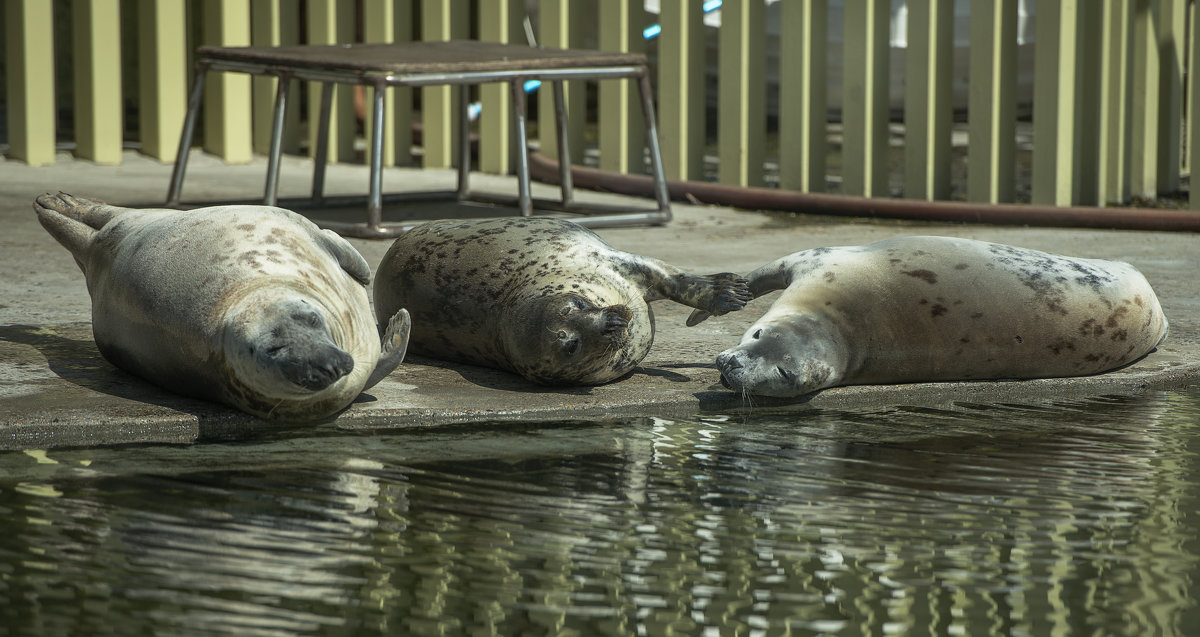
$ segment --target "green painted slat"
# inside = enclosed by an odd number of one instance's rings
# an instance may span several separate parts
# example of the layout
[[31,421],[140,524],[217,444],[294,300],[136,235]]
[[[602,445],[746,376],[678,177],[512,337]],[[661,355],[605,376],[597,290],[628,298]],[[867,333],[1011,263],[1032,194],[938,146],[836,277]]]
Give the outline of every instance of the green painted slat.
[[[308,44],[325,44],[352,43],[354,39],[354,0],[307,0],[307,22],[306,29]],[[354,144],[356,133],[356,122],[353,86],[340,85],[335,87],[330,119],[327,161],[332,162],[350,162],[356,159]],[[322,85],[318,82],[308,82],[308,112],[313,115],[320,112]],[[309,119],[309,154],[315,154],[319,120],[312,115]]]
[[139,108],[139,135],[142,153],[164,162],[174,162],[187,107],[187,82],[188,74],[187,57],[188,43],[186,23],[186,3],[182,0],[138,0],[137,26],[138,30]]
[[[514,140],[510,89],[506,83],[493,83],[480,86],[480,98],[482,109],[479,121],[479,167],[481,171],[499,174],[508,174],[513,166]],[[479,5],[480,40],[505,43],[526,43],[522,23],[524,4],[516,0],[490,0]]]
[[[637,82],[627,80],[610,80],[599,83],[599,110],[598,137],[601,169],[623,173],[644,173],[645,128]],[[602,50],[620,52],[643,52],[645,48],[642,33],[647,21],[641,0],[607,0],[600,14],[599,46]]]
[[745,186],[755,186],[763,184],[763,166],[765,139],[765,4],[760,0],[727,0],[722,6],[718,65],[720,94],[718,106],[719,179],[721,183]]
[[[300,0],[251,0],[251,43],[256,46],[274,46],[299,44],[299,30]],[[255,153],[268,154],[274,114],[274,104],[278,81],[268,77],[253,77],[252,81],[253,125],[253,146]],[[298,81],[293,81],[289,94],[289,102],[285,117],[282,146],[284,153],[295,153],[299,151],[300,141],[300,109],[297,101],[301,95]]]
[[[458,131],[459,112],[458,102],[459,88],[450,86],[432,86],[422,88],[423,166],[427,168],[446,168],[456,165],[458,134],[464,134]],[[422,0],[422,39],[428,41],[441,41],[467,38],[469,3],[465,0]]]
[[1104,4],[1101,32],[1102,63],[1100,97],[1100,125],[1098,129],[1099,180],[1097,196],[1099,203],[1127,203],[1130,198],[1130,169],[1132,137],[1131,107],[1132,101],[1132,43],[1133,3],[1129,0],[1111,0]]
[[928,0],[909,4],[906,61],[905,126],[905,197],[921,199],[948,199],[950,195],[951,129],[953,121],[952,86],[954,47],[953,29],[954,17],[954,0]]
[[[595,25],[596,8],[595,3],[584,0],[539,0],[539,9],[537,35],[539,45],[556,48],[580,48],[579,41],[585,29],[593,29]],[[568,139],[571,163],[581,163],[584,155],[584,136],[586,125],[586,84],[581,81],[564,81],[564,88],[568,130]],[[538,135],[540,151],[549,157],[557,158],[558,150],[553,91],[548,84],[538,91]]]
[[826,64],[828,5],[827,0],[812,0],[807,2],[784,2],[781,8],[781,28],[780,59],[789,61],[780,65],[779,125],[780,129],[780,188],[822,193],[826,188],[827,71]]
[[120,11],[119,0],[75,0],[72,4],[74,44],[75,92],[74,114],[75,118],[76,155],[98,163],[112,165],[122,163],[123,127],[121,64],[120,47],[112,44],[120,41]]
[[703,0],[678,0],[661,4],[660,22],[662,30],[658,40],[658,91],[659,133],[665,169],[668,178],[682,180],[699,180],[703,178],[703,165],[705,126],[704,45]]
[[[412,88],[387,88],[384,104],[383,166],[411,165],[412,128]],[[411,0],[383,1],[363,3],[364,41],[370,43],[387,43],[411,40],[411,25],[413,8]],[[365,137],[370,140],[373,134],[373,120],[368,110],[365,114]],[[371,106],[373,89],[365,89],[364,105]],[[366,146],[366,159],[370,162],[371,146],[369,142]]]
[[56,139],[52,3],[41,0],[4,0],[5,32],[6,80],[8,107],[9,156],[24,161],[33,166],[52,165],[55,161],[55,143]]
[[[1189,165],[1194,172],[1200,165],[1200,118],[1200,82],[1193,80],[1189,86],[1189,119],[1190,125],[1188,142],[1189,158]],[[1193,36],[1191,42],[1191,60],[1194,65],[1200,59],[1200,38],[1194,34],[1200,34],[1200,9],[1193,7],[1191,26],[1191,32]],[[1189,207],[1195,210],[1200,210],[1200,175],[1195,175],[1192,179],[1189,192]]]
[[888,194],[888,119],[890,3],[886,0],[862,0],[848,3],[845,8],[843,106],[843,152],[842,157],[843,191],[846,195],[881,196]]
[[[212,73],[207,80],[204,97],[204,148],[230,163],[248,163],[252,158],[251,111],[251,84],[249,75],[237,73]],[[211,0],[203,4],[203,37],[207,44],[225,46],[247,46],[250,42],[249,0]]]
[[1075,146],[1079,111],[1078,81],[1081,74],[1078,43],[1079,9],[1077,0],[1039,0],[1035,36],[1037,44],[1034,95],[1034,137],[1032,199],[1033,203],[1064,206],[1074,203],[1079,195],[1079,174],[1081,167]]
[[991,203],[1013,202],[1015,177],[1016,71],[1018,0],[972,0],[971,6],[969,67],[970,71],[969,97],[968,200]]

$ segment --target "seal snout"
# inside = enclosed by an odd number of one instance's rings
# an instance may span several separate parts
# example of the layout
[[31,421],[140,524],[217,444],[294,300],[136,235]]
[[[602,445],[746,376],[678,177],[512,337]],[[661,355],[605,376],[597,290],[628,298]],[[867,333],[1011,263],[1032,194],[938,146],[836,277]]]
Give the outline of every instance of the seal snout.
[[294,374],[292,378],[293,382],[309,390],[320,391],[330,386],[343,377],[349,374],[354,369],[354,360],[347,352],[335,347],[331,347],[323,351],[316,353],[307,360],[296,365]]
[[716,359],[718,367],[721,373],[720,377],[720,381],[723,386],[728,389],[735,389],[729,378],[730,375],[744,367],[742,361],[733,353],[727,351],[719,354]]
[[632,314],[625,306],[614,306],[604,310],[602,317],[602,321],[603,333],[610,338],[622,336],[628,327]]

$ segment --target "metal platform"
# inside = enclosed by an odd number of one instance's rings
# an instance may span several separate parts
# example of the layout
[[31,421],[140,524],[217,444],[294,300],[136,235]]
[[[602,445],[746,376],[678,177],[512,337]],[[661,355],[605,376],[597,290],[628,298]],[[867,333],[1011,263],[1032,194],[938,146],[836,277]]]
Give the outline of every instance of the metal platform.
[[[460,134],[457,190],[445,195],[461,201],[478,199],[469,191],[470,151],[467,92],[471,85],[504,82],[510,86],[518,148],[516,205],[521,215],[530,217],[536,209],[579,213],[578,223],[593,227],[619,225],[662,224],[672,219],[646,60],[643,54],[543,48],[474,41],[446,41],[315,46],[251,47],[199,47],[196,58],[196,72],[167,199],[167,206],[179,206],[188,157],[201,107],[207,72],[238,72],[278,78],[264,198],[265,205],[276,205],[284,120],[290,79],[323,82],[317,139],[311,203],[319,206],[323,202],[333,84],[340,83],[373,87],[369,190],[365,224],[317,223],[348,236],[371,238],[397,236],[412,224],[383,223],[382,167],[385,87],[451,85],[461,86]],[[588,210],[574,202],[570,162],[560,161],[561,202],[549,203],[531,198],[526,123],[527,113],[524,83],[533,79],[553,85],[559,158],[568,157],[563,80],[638,80],[657,201],[656,209],[617,212]]]

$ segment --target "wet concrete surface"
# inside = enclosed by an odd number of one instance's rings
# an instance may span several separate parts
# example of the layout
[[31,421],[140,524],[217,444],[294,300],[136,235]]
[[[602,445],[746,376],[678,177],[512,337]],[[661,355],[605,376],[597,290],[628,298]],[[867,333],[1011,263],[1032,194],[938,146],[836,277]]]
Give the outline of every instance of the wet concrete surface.
[[[596,420],[641,415],[673,417],[769,410],[794,412],[799,419],[811,409],[887,409],[903,406],[957,408],[966,405],[1108,395],[1134,395],[1152,388],[1184,386],[1200,379],[1200,238],[1194,234],[871,221],[675,204],[675,220],[666,226],[604,229],[597,231],[617,249],[653,256],[698,273],[729,271],[744,273],[784,254],[820,246],[855,245],[901,235],[932,234],[988,240],[1070,255],[1125,260],[1142,270],[1155,289],[1170,322],[1170,336],[1156,352],[1124,369],[1092,377],[1021,381],[930,383],[832,388],[802,400],[746,399],[721,387],[713,360],[716,353],[736,343],[745,329],[770,306],[775,294],[757,299],[744,311],[685,328],[690,309],[667,302],[653,303],[658,329],[654,348],[636,371],[624,379],[599,387],[558,389],[536,386],[503,372],[412,357],[332,421],[302,427],[369,430],[490,422]],[[172,167],[130,152],[121,166],[100,166],[61,154],[55,167],[35,167],[0,158],[0,381],[0,448],[36,448],[158,442],[173,443],[250,438],[295,427],[268,423],[220,405],[180,397],[116,369],[98,354],[90,330],[90,302],[82,275],[70,255],[40,227],[30,204],[39,193],[60,191],[128,206],[161,206]],[[191,160],[183,197],[187,206],[261,197],[265,160],[238,167],[197,152]],[[389,168],[383,181],[386,192],[453,189],[454,172]],[[512,214],[508,209],[429,203],[389,206],[386,219]],[[367,171],[362,165],[334,165],[329,168],[327,193],[360,195],[366,191]],[[281,196],[304,197],[310,186],[311,164],[301,157],[284,159]],[[480,191],[515,194],[515,178],[474,174],[471,185]],[[313,218],[349,220],[365,219],[365,208],[301,210]],[[391,241],[350,239],[373,267],[379,262]],[[594,193],[579,193],[581,199],[645,209],[647,202]],[[556,189],[535,184],[535,195],[554,196]]]

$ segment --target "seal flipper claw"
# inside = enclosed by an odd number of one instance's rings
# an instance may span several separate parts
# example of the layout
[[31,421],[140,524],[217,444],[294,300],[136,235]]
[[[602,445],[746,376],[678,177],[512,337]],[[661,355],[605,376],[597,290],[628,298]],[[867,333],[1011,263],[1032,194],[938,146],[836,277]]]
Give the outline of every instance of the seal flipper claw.
[[375,385],[399,366],[405,358],[411,329],[411,319],[407,310],[402,308],[395,313],[389,321],[382,338],[382,351],[376,366],[369,377],[363,389],[369,388]]

